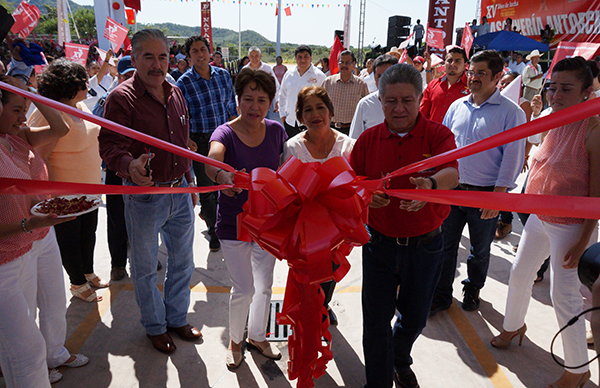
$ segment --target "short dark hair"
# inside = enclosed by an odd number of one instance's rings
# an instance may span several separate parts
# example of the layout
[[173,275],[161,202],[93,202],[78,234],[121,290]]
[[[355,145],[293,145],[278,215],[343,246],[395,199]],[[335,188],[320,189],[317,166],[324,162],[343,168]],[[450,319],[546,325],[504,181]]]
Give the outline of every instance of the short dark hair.
[[213,54],[216,56],[217,55],[221,55],[219,56],[223,57],[222,53],[220,51],[217,51]]
[[311,57],[312,57],[312,52],[311,48],[307,45],[300,45],[298,46],[297,46],[294,52],[294,57],[296,57],[299,53],[304,52],[308,52]]
[[373,71],[374,73],[378,66],[389,64],[393,66],[393,65],[398,64],[398,59],[395,57],[391,55],[387,54],[384,54],[379,56],[374,60],[373,65]]
[[352,62],[356,62],[356,60],[355,55],[351,52],[353,51],[347,50],[345,50],[341,52],[340,53],[338,56],[338,63],[342,56],[346,55],[350,55],[352,58]]
[[299,93],[297,98],[296,111],[296,117],[298,121],[302,122],[302,113],[306,100],[311,97],[316,97],[322,100],[329,110],[332,117],[334,114],[334,109],[333,104],[327,92],[323,87],[317,86],[309,86],[301,89]]
[[[27,91],[26,85],[20,80],[11,76],[5,75],[0,77],[0,81],[19,88]],[[0,100],[2,104],[7,104],[12,97],[17,95],[7,90],[0,90],[1,99]]]
[[466,63],[468,61],[466,53],[463,47],[452,47],[448,52],[448,54],[453,53],[459,54],[463,56],[463,61]]
[[321,61],[327,65],[328,67],[329,65],[329,58],[322,58]]
[[195,42],[200,41],[204,43],[208,50],[209,52],[210,50],[210,44],[207,39],[203,36],[195,35],[187,38],[184,45],[186,54],[190,57],[190,51],[191,47]]
[[492,73],[492,77],[499,73],[503,71],[504,63],[502,58],[498,52],[493,50],[484,50],[476,53],[471,59],[471,64],[483,62],[486,62],[488,66]]
[[593,77],[592,72],[589,67],[588,67],[584,58],[580,56],[575,56],[577,57],[566,58],[558,62],[554,67],[552,71],[553,74],[559,72],[566,71],[573,72],[577,79],[582,82],[582,91],[592,86],[593,84]]
[[272,102],[275,96],[277,90],[274,77],[262,70],[255,70],[249,67],[241,70],[237,75],[235,81],[235,93],[240,100],[247,85],[253,82],[256,84],[257,88],[267,93],[269,97],[270,102]]
[[586,63],[591,72],[594,79],[597,78],[600,73],[600,68],[598,64],[595,60],[587,60]]
[[132,52],[132,56],[135,58],[137,54],[140,49],[143,42],[150,40],[159,40],[164,42],[168,53],[169,44],[168,40],[162,31],[157,29],[143,29],[134,34],[131,40]]
[[87,89],[87,73],[85,68],[81,65],[67,59],[62,58],[54,61],[43,71],[38,80],[38,92],[43,96],[56,101],[66,100],[70,100],[76,97],[79,92]]

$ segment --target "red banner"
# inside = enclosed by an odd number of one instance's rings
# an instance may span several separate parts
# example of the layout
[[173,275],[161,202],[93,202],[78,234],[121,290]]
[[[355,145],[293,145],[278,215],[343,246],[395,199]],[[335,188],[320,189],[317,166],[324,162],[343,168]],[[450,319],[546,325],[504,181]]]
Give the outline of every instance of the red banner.
[[462,46],[465,50],[467,57],[468,58],[474,40],[473,37],[470,27],[468,23],[465,24],[465,25],[461,43],[461,48]]
[[533,0],[529,1],[501,0],[481,0],[481,15],[487,17],[491,32],[502,30],[505,19],[510,17],[513,21],[512,25],[523,35],[541,41],[540,32],[547,24],[555,31],[551,42],[551,46],[555,46],[560,42],[593,42],[600,43],[600,0],[582,0],[578,1],[566,0]]
[[210,45],[208,48],[212,55],[213,49],[212,31],[211,12],[211,7],[210,2],[201,2],[201,35],[207,39]]
[[436,48],[444,52],[445,45],[444,36],[444,31],[440,29],[432,28],[428,26],[426,33],[426,42],[431,52]]
[[133,9],[125,9],[126,13],[127,23],[130,25],[134,25],[136,21],[135,12],[135,10]]
[[567,58],[567,57],[580,56],[588,60],[592,59],[594,55],[600,48],[600,43],[571,42],[560,42],[558,46],[554,56],[549,70],[546,78],[550,80],[553,67],[557,63],[561,60]]
[[121,46],[128,32],[128,29],[121,25],[110,17],[107,17],[107,19],[103,36],[111,42],[113,46],[113,50],[116,52]]
[[72,61],[80,64],[85,67],[88,55],[89,46],[72,43],[65,43],[65,56]]
[[329,59],[330,74],[333,75],[339,73],[338,58],[339,54],[344,50],[344,48],[339,38],[336,33],[334,39],[334,43],[332,47],[330,52]]
[[453,43],[453,39],[454,28],[453,24],[455,17],[455,10],[456,0],[430,0],[429,4],[428,25],[429,27],[443,31],[442,41],[436,46],[430,46],[430,53],[437,53],[444,58],[445,54],[444,47]]
[[21,35],[25,39],[36,26],[41,15],[39,9],[34,5],[30,5],[24,0],[19,4],[19,5],[12,15],[15,21],[11,29],[12,33]]

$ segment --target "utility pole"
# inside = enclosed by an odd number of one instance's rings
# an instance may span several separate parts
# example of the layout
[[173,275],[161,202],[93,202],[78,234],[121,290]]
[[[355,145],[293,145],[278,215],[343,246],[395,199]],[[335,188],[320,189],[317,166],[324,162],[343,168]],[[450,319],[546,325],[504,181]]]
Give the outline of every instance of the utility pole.
[[359,66],[364,66],[364,38],[365,16],[366,0],[360,0],[359,21],[358,45],[358,62]]
[[280,50],[281,32],[281,28],[282,8],[282,0],[278,0],[277,10],[278,8],[277,24],[276,45],[276,57],[281,55],[280,54]]

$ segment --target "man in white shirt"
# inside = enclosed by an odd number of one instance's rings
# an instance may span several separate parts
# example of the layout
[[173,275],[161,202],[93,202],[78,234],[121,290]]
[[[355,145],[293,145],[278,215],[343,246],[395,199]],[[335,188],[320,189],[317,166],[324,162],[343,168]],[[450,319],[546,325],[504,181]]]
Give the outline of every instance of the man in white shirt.
[[301,131],[299,122],[296,119],[296,112],[295,112],[298,93],[304,86],[321,86],[326,77],[324,73],[312,65],[312,51],[310,47],[306,45],[300,45],[295,50],[295,59],[298,66],[293,70],[286,72],[281,84],[279,96],[279,113],[285,127],[288,137],[291,138]]
[[508,67],[512,72],[516,72],[520,74],[522,74],[527,65],[526,64],[523,60],[523,54],[517,51],[514,51],[512,56],[513,58],[509,63]]
[[267,64],[262,61],[262,54],[260,48],[256,46],[251,46],[248,52],[248,56],[251,61],[243,68],[251,68],[255,70],[260,70],[264,71],[269,74],[274,78],[276,85],[276,94],[269,111],[266,117],[271,120],[280,121],[279,115],[276,113],[278,110],[278,97],[280,86],[279,82],[271,67]]
[[[384,121],[384,116],[381,102],[379,98],[379,91],[375,90],[374,92],[362,98],[358,104],[351,124],[349,136],[356,140],[365,130],[381,123]],[[384,54],[377,57],[373,63],[373,74],[376,86],[378,88],[379,79],[388,68],[398,63],[397,59],[391,55]]]

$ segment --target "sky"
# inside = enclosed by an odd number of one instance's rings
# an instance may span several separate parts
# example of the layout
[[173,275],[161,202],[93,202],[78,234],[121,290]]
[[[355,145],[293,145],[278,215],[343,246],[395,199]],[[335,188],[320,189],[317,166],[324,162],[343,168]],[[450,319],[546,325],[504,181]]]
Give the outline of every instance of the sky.
[[[281,38],[282,43],[310,44],[332,46],[334,37],[334,30],[342,30],[345,10],[344,1],[322,0],[317,8],[315,1],[305,0],[298,0],[291,9],[292,16],[282,15]],[[428,14],[429,2],[425,1],[389,0],[366,0],[364,47],[380,45],[386,46],[388,22],[390,16],[399,15],[412,17],[412,25],[419,19],[425,26]],[[200,0],[141,0],[142,11],[138,14],[138,23],[160,23],[169,22],[191,26],[198,26],[200,22]],[[241,13],[241,29],[255,31],[272,41],[276,41],[277,23],[275,12],[277,0],[269,0],[267,4],[259,0],[242,0]],[[233,0],[212,0],[212,27],[224,28],[239,31],[239,2]],[[461,0],[457,2],[454,27],[462,27],[467,22],[475,18],[477,0]],[[354,48],[358,46],[360,0],[350,0],[351,10],[350,43]],[[79,4],[92,5],[94,0],[75,0]],[[282,8],[286,9],[288,0],[283,0]]]

